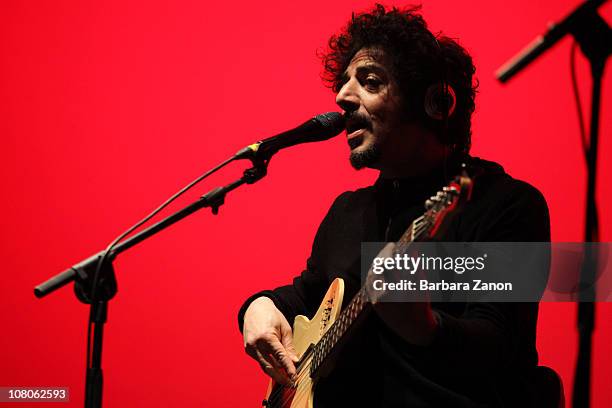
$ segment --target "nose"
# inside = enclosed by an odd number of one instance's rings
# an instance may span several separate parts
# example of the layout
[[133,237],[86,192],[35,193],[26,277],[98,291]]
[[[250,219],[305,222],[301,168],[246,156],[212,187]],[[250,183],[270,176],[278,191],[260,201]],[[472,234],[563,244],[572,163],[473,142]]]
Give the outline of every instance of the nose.
[[343,85],[336,96],[336,101],[337,105],[341,107],[345,112],[350,112],[358,110],[360,105],[360,101],[357,88],[357,81],[353,78],[352,78]]

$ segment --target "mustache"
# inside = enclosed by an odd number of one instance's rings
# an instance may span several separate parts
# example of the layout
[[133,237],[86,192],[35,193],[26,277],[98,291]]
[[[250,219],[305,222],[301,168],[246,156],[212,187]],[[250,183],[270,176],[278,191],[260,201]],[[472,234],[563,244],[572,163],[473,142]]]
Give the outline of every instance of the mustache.
[[346,129],[348,133],[350,133],[355,130],[362,128],[371,129],[371,123],[368,117],[365,115],[356,111],[350,112],[345,112],[344,116],[346,125]]

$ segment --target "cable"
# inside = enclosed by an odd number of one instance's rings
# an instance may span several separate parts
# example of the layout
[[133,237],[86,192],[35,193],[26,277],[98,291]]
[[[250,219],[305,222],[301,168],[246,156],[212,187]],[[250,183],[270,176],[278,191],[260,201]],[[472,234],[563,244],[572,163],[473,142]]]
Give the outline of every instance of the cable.
[[[90,296],[92,306],[96,300],[97,285],[103,266],[108,259],[114,247],[130,234],[152,218],[174,201],[201,181],[237,158],[233,156],[197,178],[173,195],[148,215],[121,234],[109,244],[97,264],[92,283],[92,287]],[[87,356],[86,360],[88,370],[91,366],[92,334],[92,323],[90,318],[87,336]]]

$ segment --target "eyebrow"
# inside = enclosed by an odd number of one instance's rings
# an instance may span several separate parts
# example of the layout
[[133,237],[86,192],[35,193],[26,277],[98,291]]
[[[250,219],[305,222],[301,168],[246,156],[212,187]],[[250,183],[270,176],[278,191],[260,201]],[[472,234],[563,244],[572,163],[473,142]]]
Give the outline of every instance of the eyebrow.
[[359,74],[367,73],[369,72],[373,72],[382,76],[387,77],[387,71],[382,65],[374,63],[364,65],[360,66],[356,69],[356,73]]
[[[363,75],[364,73],[373,72],[382,76],[386,79],[388,76],[386,69],[381,65],[375,62],[371,62],[360,66],[356,68],[356,75]],[[344,85],[349,79],[346,69],[341,76],[340,81],[340,86]]]
[[[381,75],[387,77],[387,70],[381,65],[377,63],[374,62],[361,65],[356,68],[356,74],[362,74],[370,72],[373,72]],[[342,75],[341,80],[348,80],[348,75],[346,70]]]

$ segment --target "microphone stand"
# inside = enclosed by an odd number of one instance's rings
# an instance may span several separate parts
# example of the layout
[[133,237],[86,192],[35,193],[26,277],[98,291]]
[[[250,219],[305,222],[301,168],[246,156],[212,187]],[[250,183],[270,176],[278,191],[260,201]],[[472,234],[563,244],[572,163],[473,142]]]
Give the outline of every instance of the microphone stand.
[[[214,215],[218,214],[219,207],[223,205],[227,194],[244,184],[252,184],[263,178],[267,173],[267,167],[270,157],[260,158],[253,156],[250,159],[254,167],[245,170],[242,177],[224,186],[215,188],[187,206],[137,234],[119,243],[112,249],[110,254],[105,254],[106,250],[99,252],[39,285],[34,290],[36,297],[41,298],[71,282],[75,282],[74,288],[75,294],[81,303],[90,304],[90,312],[88,324],[88,331],[93,324],[93,347],[88,352],[88,359],[92,362],[87,368],[85,394],[85,408],[100,408],[102,404],[103,374],[101,366],[104,324],[107,320],[108,303],[115,295],[117,291],[116,279],[112,262],[116,256],[200,209],[210,207]],[[100,270],[97,282],[94,282],[95,271],[101,259],[107,260],[99,266]],[[91,295],[93,286],[97,287],[95,300],[92,304]]]
[[589,407],[591,402],[590,394],[592,351],[592,337],[595,327],[595,314],[596,286],[598,267],[598,251],[595,245],[588,244],[598,241],[598,221],[596,201],[596,182],[601,93],[601,82],[607,59],[612,51],[612,33],[609,26],[594,10],[587,18],[581,19],[572,32],[582,51],[590,63],[592,82],[592,94],[589,145],[586,156],[587,174],[587,181],[585,227],[585,252],[580,276],[577,320],[578,338],[578,353],[576,362],[572,403],[573,407]]
[[574,408],[590,407],[590,398],[592,335],[594,330],[595,314],[596,285],[598,266],[598,254],[596,246],[589,243],[598,242],[598,222],[596,202],[596,177],[601,94],[601,82],[607,59],[612,51],[612,31],[604,19],[597,13],[597,8],[607,0],[587,0],[560,23],[550,29],[547,35],[537,41],[524,52],[498,71],[498,79],[503,82],[507,81],[553,45],[567,33],[572,34],[580,46],[581,50],[590,63],[592,79],[592,96],[589,146],[586,155],[587,179],[584,257],[581,269],[578,290],[578,306],[577,327],[579,335],[578,355],[576,363],[572,404]]

